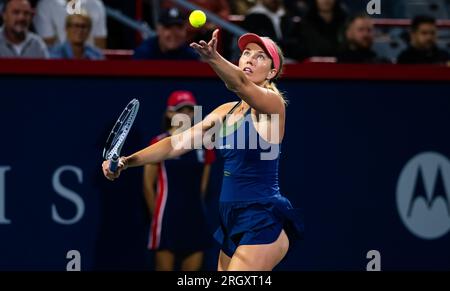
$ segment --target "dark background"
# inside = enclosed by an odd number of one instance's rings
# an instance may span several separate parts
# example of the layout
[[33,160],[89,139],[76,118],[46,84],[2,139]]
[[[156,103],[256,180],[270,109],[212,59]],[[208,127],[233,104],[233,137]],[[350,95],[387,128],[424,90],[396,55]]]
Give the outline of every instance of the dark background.
[[[46,77],[4,76],[0,76],[0,122],[2,129],[0,144],[0,167],[10,166],[5,175],[5,215],[11,224],[0,224],[0,270],[66,270],[66,253],[73,249],[81,251],[82,270],[150,270],[153,266],[151,254],[146,248],[150,219],[147,215],[141,188],[142,169],[130,169],[118,180],[112,183],[103,178],[101,172],[102,148],[111,127],[123,107],[133,98],[139,98],[141,106],[136,122],[124,147],[123,154],[129,154],[145,146],[151,137],[159,133],[166,99],[170,92],[177,89],[192,90],[203,108],[204,115],[220,104],[237,99],[218,79],[167,78]],[[411,233],[401,221],[396,202],[396,187],[402,168],[417,154],[431,151],[450,157],[450,83],[439,82],[296,80],[281,81],[279,85],[290,101],[287,112],[287,131],[283,142],[280,175],[281,190],[295,206],[303,209],[306,223],[306,238],[295,246],[276,270],[366,270],[368,250],[379,250],[382,270],[450,270],[450,237],[448,233],[434,240],[424,240]],[[74,224],[62,225],[52,220],[52,205],[56,206],[58,214],[68,220],[76,214],[77,209],[72,201],[59,195],[53,187],[55,172],[65,166],[60,177],[61,184],[82,199],[85,209],[82,218]],[[218,226],[217,202],[221,179],[220,161],[214,165],[207,201],[211,232]],[[207,252],[205,270],[215,270],[218,246]],[[77,178],[74,168],[82,171],[82,179]],[[450,188],[446,188],[446,197],[450,197]]]

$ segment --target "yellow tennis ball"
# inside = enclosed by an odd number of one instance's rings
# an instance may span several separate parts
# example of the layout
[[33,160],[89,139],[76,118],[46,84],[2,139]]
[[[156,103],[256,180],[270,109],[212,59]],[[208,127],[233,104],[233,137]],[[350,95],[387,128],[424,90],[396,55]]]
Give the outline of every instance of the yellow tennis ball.
[[196,28],[198,28],[204,25],[206,21],[206,16],[204,12],[200,10],[196,10],[192,11],[189,17],[189,21],[192,26]]

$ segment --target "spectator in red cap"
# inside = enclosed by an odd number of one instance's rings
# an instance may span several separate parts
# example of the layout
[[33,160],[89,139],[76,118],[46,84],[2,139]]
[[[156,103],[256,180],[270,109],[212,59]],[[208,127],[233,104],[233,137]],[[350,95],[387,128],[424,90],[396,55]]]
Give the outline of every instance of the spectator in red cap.
[[[152,216],[148,247],[151,250],[155,251],[155,270],[174,271],[175,261],[181,261],[180,267],[182,271],[196,271],[201,268],[203,259],[203,252],[212,245],[212,238],[208,230],[203,210],[202,201],[206,193],[211,164],[216,159],[213,150],[200,149],[175,159],[171,159],[153,164],[145,165],[143,179],[144,193],[148,208]],[[197,103],[191,91],[174,91],[169,97],[167,103],[167,109],[164,115],[163,124],[163,133],[153,138],[150,144],[153,144],[173,134],[179,127],[172,125],[172,120],[176,114],[186,114],[192,121],[194,116],[194,107]]]
[[278,166],[280,158],[280,149],[285,130],[286,103],[282,95],[277,89],[274,81],[280,76],[283,64],[283,55],[278,45],[269,38],[250,33],[242,35],[237,42],[242,53],[237,66],[223,58],[217,51],[217,42],[218,30],[215,30],[209,42],[203,41],[190,44],[222,80],[228,89],[237,95],[240,101],[226,103],[220,106],[194,126],[170,137],[163,138],[158,142],[127,157],[120,157],[118,170],[114,173],[109,170],[110,162],[105,160],[102,166],[105,177],[111,180],[118,178],[122,171],[128,168],[160,162],[187,154],[200,146],[214,146],[219,150],[224,160],[222,187],[219,202],[220,224],[214,236],[221,247],[218,262],[218,270],[235,271],[268,271],[273,269],[286,255],[291,245],[302,237],[304,228],[301,215],[281,193],[278,183]]

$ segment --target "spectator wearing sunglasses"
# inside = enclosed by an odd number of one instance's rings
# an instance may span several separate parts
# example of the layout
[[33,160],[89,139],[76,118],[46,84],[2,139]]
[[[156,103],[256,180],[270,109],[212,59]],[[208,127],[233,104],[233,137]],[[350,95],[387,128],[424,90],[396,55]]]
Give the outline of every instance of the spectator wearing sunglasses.
[[77,59],[100,60],[105,59],[101,51],[95,47],[87,43],[88,38],[91,30],[92,24],[90,16],[85,11],[80,13],[67,16],[66,21],[66,33],[67,37],[66,41],[53,47],[50,52],[51,58],[62,59]]

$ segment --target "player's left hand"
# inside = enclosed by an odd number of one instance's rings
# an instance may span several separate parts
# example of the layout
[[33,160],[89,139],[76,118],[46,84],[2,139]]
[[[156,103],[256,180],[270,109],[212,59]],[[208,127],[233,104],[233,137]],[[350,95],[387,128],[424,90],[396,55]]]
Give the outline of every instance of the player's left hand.
[[208,61],[209,61],[213,59],[218,56],[217,49],[217,41],[219,29],[217,29],[213,32],[211,40],[207,43],[203,40],[199,41],[199,43],[195,43],[195,42],[191,43],[190,46],[191,47],[197,51],[203,60]]

